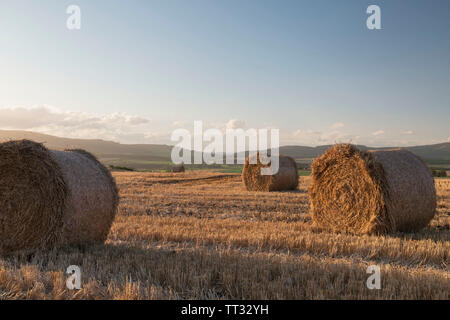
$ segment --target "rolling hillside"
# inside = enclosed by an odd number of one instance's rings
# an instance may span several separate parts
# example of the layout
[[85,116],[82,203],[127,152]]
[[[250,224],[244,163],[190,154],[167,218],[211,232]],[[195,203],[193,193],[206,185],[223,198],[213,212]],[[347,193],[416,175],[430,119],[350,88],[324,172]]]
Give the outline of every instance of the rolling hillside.
[[[133,145],[116,143],[116,142],[94,139],[77,139],[63,138],[39,133],[24,131],[18,131],[0,130],[0,141],[14,140],[19,139],[28,139],[43,143],[49,148],[61,150],[69,148],[79,148],[84,149],[94,154],[107,164],[127,166],[137,169],[150,169],[163,168],[169,166],[171,162],[170,157],[172,147],[168,145],[148,144],[137,144]],[[450,165],[450,142],[439,144],[409,147],[405,148],[419,156],[430,164],[437,166],[446,166]],[[281,146],[280,153],[291,156],[301,163],[308,163],[313,159],[321,155],[329,146],[327,145],[314,147],[298,146]],[[364,146],[357,146],[362,149],[377,149]],[[388,148],[377,148],[380,149],[390,149]]]

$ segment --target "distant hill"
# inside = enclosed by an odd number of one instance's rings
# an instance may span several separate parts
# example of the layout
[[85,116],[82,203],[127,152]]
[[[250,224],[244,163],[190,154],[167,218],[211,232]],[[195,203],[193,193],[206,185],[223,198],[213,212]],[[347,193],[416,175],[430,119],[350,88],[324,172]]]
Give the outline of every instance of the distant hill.
[[26,131],[18,131],[0,130],[0,141],[27,139],[42,143],[51,149],[60,150],[78,148],[84,149],[92,153],[101,158],[115,158],[126,157],[128,156],[145,159],[151,158],[150,159],[162,161],[170,161],[170,154],[172,147],[167,145],[149,144],[122,144],[110,141],[95,139],[78,139],[64,138],[38,133]]
[[[418,146],[406,147],[402,147],[402,148],[412,152],[427,161],[433,162],[437,162],[441,161],[445,163],[450,161],[450,142],[446,142],[448,143],[443,143],[430,145]],[[325,145],[323,146],[312,147],[298,146],[284,146],[280,147],[280,153],[288,155],[297,159],[303,159],[314,158],[319,156],[325,152],[331,145]],[[398,147],[377,148],[361,145],[356,146],[362,150],[386,150],[393,149]]]
[[[171,161],[170,157],[172,146],[155,144],[122,144],[110,141],[95,139],[79,139],[63,138],[39,133],[24,131],[20,131],[0,130],[0,142],[9,140],[28,139],[42,143],[51,149],[61,150],[71,148],[79,148],[84,149],[96,155],[99,159],[108,164],[126,166],[138,169],[152,169],[166,167],[170,166]],[[429,163],[437,165],[442,164],[450,164],[450,142],[438,144],[408,147],[404,148],[414,153],[422,158]],[[330,145],[313,147],[299,146],[284,146],[280,147],[280,153],[291,156],[301,163],[309,163],[313,159],[321,155]],[[359,148],[364,149],[393,149],[391,148],[372,148],[360,145]]]
[[443,143],[431,145],[417,146],[404,148],[428,161],[433,162],[438,162],[443,161],[447,162],[450,161],[450,144],[449,142]]

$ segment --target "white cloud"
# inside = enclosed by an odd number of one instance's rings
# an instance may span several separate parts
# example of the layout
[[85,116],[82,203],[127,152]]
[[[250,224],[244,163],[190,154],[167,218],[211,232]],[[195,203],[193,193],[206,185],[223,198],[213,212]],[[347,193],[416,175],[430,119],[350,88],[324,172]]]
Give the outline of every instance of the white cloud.
[[373,136],[377,136],[381,135],[385,133],[383,130],[378,130],[372,133]]
[[[123,113],[99,114],[81,112],[67,111],[43,105],[32,107],[0,107],[0,129],[15,130],[28,130],[63,137],[89,139],[99,139],[110,140],[125,143],[161,143],[174,144],[169,139],[174,128],[185,127],[192,132],[193,122],[185,121],[175,121],[157,122],[145,117]],[[340,122],[335,122],[330,126],[289,131],[280,128],[280,145],[306,145],[310,146],[348,142],[365,144],[372,146],[389,146],[419,144],[426,144],[420,140],[410,141],[414,134],[412,130],[398,131],[398,137],[391,137],[382,130],[361,132],[352,132]],[[222,121],[218,119],[215,123],[204,122],[203,130],[210,128],[220,128],[224,133],[226,129],[236,129],[241,128],[245,130],[249,125],[245,121],[236,119]],[[275,125],[267,124],[256,128],[277,129]]]
[[356,142],[359,138],[360,137],[345,133],[341,132],[337,130],[334,130],[323,133],[318,140],[319,144],[324,144],[345,143],[358,143]]
[[332,129],[336,129],[343,128],[345,125],[341,122],[338,122],[334,123],[331,127]]
[[291,134],[295,137],[300,137],[298,138],[307,137],[311,137],[315,135],[319,135],[322,133],[319,131],[314,131],[310,129],[306,130],[300,130],[300,129],[295,131]]
[[187,124],[183,121],[174,121],[172,124],[173,127],[182,127],[186,125]]
[[122,113],[115,113],[104,115],[99,115],[81,112],[64,111],[45,105],[30,107],[20,107],[0,108],[0,129],[15,130],[28,130],[65,137],[90,139],[95,138],[131,143],[138,141],[144,141],[148,130],[147,125],[151,122],[148,118]]
[[360,136],[352,135],[335,129],[326,131],[319,131],[310,129],[306,130],[300,130],[300,129],[291,133],[289,136],[283,137],[289,144],[319,145],[339,143],[357,143],[357,140],[359,140]]
[[246,124],[245,121],[236,119],[230,119],[226,124],[226,129],[237,129],[241,128],[244,129]]

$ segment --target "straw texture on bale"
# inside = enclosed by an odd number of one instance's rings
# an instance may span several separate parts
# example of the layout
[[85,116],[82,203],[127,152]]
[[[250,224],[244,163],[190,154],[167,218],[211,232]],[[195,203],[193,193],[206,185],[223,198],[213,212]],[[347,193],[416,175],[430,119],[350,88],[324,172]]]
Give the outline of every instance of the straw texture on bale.
[[242,172],[242,181],[247,191],[272,191],[295,190],[298,186],[298,175],[297,166],[295,160],[290,157],[282,155],[279,155],[279,169],[277,173],[272,175],[261,175],[261,168],[266,168],[270,167],[270,163],[266,164],[268,161],[267,157],[257,153],[247,157]]
[[58,164],[52,157],[46,148],[39,144],[25,140],[23,141],[11,141],[0,144],[0,254],[2,254],[34,248],[46,248],[55,245],[61,235],[63,223],[63,217],[67,207],[69,193],[68,188]]
[[82,150],[62,151],[50,151],[40,144],[29,140],[11,141],[0,144],[0,254],[49,248],[69,244],[85,244],[105,241],[116,212],[118,201],[117,189],[113,178],[105,167],[92,155]]
[[50,151],[53,157],[59,165],[67,184],[69,193],[67,209],[64,216],[64,226],[61,240],[63,244],[84,244],[89,243],[104,242],[106,239],[114,219],[118,202],[118,192],[114,179],[107,168],[97,160],[97,158],[88,152],[80,149],[60,151]]
[[434,216],[436,209],[436,193],[434,181],[428,168],[422,160],[410,152],[401,149],[377,151],[362,151],[350,144],[339,144],[330,148],[312,164],[312,184],[310,188],[310,195],[313,218],[314,222],[323,228],[339,232],[348,232],[356,234],[380,234],[399,231],[406,232],[419,230],[427,225]]

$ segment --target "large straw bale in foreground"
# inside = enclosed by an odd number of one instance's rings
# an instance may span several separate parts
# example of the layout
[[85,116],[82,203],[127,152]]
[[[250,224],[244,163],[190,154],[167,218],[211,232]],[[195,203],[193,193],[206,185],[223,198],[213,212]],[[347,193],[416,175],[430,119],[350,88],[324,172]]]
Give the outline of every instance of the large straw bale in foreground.
[[410,152],[400,149],[384,151],[360,151],[354,146],[347,144],[339,144],[330,148],[322,156],[315,160],[312,166],[312,183],[310,191],[313,219],[316,224],[324,228],[340,232],[349,232],[357,234],[385,233],[399,231],[413,231],[418,230],[426,226],[434,216],[436,209],[436,193],[434,181],[429,170],[422,160]]
[[91,154],[83,150],[77,150],[55,151],[50,151],[53,157],[59,165],[63,174],[69,190],[68,205],[64,217],[64,225],[62,237],[62,242],[69,244],[78,244],[87,243],[104,242],[106,239],[115,216],[116,210],[118,203],[118,194],[115,182],[109,171]]
[[69,244],[85,244],[105,241],[116,212],[118,201],[117,189],[114,180],[107,169],[92,155],[82,150],[56,151],[49,151],[43,145],[27,140],[5,142],[0,145],[0,255],[18,251],[40,249]]
[[272,191],[295,190],[298,185],[298,174],[296,162],[291,157],[279,155],[279,169],[277,173],[273,175],[261,175],[261,168],[270,167],[270,164],[262,164],[269,162],[261,158],[264,156],[257,153],[247,157],[242,172],[242,180],[244,185],[248,191]]

